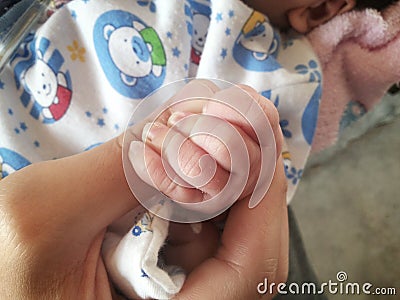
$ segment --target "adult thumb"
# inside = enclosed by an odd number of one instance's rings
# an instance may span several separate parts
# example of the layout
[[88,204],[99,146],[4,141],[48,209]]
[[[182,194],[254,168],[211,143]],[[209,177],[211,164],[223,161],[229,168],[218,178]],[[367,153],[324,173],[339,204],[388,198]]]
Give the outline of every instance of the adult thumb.
[[131,192],[125,178],[122,162],[122,135],[89,151],[57,160],[35,163],[12,174],[0,181],[0,193],[2,197],[2,205],[6,212],[12,219],[17,221],[20,229],[24,228],[28,230],[30,234],[43,232],[44,228],[48,232],[54,228],[54,232],[65,231],[66,224],[70,231],[86,235],[95,235],[118,218],[137,206],[138,202]]

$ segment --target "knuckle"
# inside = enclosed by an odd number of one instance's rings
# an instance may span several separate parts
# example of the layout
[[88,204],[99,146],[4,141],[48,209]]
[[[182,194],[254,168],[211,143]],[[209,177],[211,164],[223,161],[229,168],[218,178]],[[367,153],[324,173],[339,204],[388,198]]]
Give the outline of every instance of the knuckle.
[[172,196],[176,188],[176,183],[167,176],[164,176],[161,180],[159,184],[160,191],[168,196]]
[[277,273],[279,265],[279,259],[275,258],[267,258],[269,259],[265,259],[262,264],[266,277],[271,281],[275,282],[276,281],[278,277],[278,273]]
[[181,200],[179,196],[180,195],[179,191],[180,187],[175,181],[171,179],[167,176],[165,176],[160,183],[160,191],[169,197],[175,200]]
[[199,166],[199,161],[200,159],[205,153],[196,147],[191,146],[189,145],[185,142],[182,147],[181,150],[178,155],[178,161],[180,169],[184,175],[189,176],[195,176],[199,174],[200,174],[201,170]]
[[[205,149],[217,160],[221,162],[224,166],[228,163],[226,159],[230,157],[230,152],[228,148],[232,148],[233,146],[234,145],[229,145],[229,141],[225,139],[222,143],[218,138],[214,138],[216,137],[210,135],[206,135],[204,138],[203,145],[199,145],[201,146]],[[226,146],[224,142],[228,144]]]
[[165,177],[163,166],[160,167],[160,161],[156,158],[151,156],[148,158],[146,158],[145,172],[147,173],[147,177],[151,180],[152,185],[155,187],[159,187],[161,183],[165,180],[166,175]]
[[250,86],[245,84],[238,84],[237,87],[245,91],[251,95],[252,96],[254,96],[258,94],[256,90]]

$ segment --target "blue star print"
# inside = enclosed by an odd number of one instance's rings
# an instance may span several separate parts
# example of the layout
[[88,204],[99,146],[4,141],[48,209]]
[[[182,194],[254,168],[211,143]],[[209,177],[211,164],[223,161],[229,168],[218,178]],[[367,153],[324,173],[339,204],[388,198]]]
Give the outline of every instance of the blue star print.
[[167,38],[171,39],[173,35],[171,32],[167,32]]
[[87,117],[91,117],[92,115],[92,113],[88,111],[86,112],[85,113]]
[[173,53],[173,57],[174,56],[179,58],[181,51],[177,48],[179,47],[176,47],[172,49]]
[[[185,15],[191,20],[193,19],[193,15],[191,7],[189,5],[185,4],[184,11],[185,11]],[[186,21],[187,29],[188,34],[191,35],[193,34],[193,27],[191,21]]]
[[225,33],[228,37],[231,33],[231,29],[230,28],[226,28]]
[[11,115],[13,115],[13,111],[10,107],[8,110],[8,114]]
[[71,13],[71,17],[76,20],[77,15],[76,14],[75,10],[72,10]]
[[40,143],[38,141],[34,141],[34,143],[35,147],[39,148],[40,147]]
[[104,114],[107,114],[108,110],[107,108],[103,108],[103,110],[102,110]]
[[97,123],[98,126],[101,127],[105,126],[105,124],[104,119],[100,118],[98,118]]
[[223,20],[222,15],[222,13],[217,13],[216,17],[216,21],[219,22]]
[[234,15],[234,11],[232,10],[230,10],[228,16],[229,14],[229,18],[232,18]]
[[220,57],[221,55],[222,59],[226,59],[225,58],[227,55],[227,48],[223,48],[221,51]]
[[17,133],[15,134],[19,134],[20,132],[21,131],[17,128],[16,128],[13,130]]
[[114,127],[115,130],[119,130],[119,125],[117,124],[115,124]]
[[0,89],[4,89],[4,81],[3,83],[0,79]]
[[21,122],[20,125],[21,130],[26,131],[28,128],[24,122]]
[[81,0],[86,4],[91,0]]

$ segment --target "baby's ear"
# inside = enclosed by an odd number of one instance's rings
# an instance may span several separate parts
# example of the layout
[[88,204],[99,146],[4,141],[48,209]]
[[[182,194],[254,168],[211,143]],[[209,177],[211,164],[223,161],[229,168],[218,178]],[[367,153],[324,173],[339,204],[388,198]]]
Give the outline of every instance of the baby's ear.
[[328,21],[337,15],[349,11],[354,8],[357,0],[324,0],[320,1],[315,1],[312,5],[300,7],[293,9],[288,12],[288,19],[290,24],[292,28],[301,33],[306,33],[310,31],[314,28]]

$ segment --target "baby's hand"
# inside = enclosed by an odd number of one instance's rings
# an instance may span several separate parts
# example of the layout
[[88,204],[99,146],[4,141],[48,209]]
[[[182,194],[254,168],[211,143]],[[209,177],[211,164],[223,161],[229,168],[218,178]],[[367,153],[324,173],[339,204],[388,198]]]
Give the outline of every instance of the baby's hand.
[[[192,203],[205,201],[218,195],[235,175],[242,175],[248,166],[248,173],[244,180],[243,189],[235,196],[236,200],[250,195],[253,191],[259,177],[261,166],[276,160],[276,154],[280,151],[282,138],[279,128],[278,115],[272,103],[247,86],[233,87],[221,90],[209,81],[194,81],[186,86],[175,98],[201,97],[201,100],[194,100],[173,105],[168,112],[163,114],[154,121],[146,124],[143,129],[142,140],[146,145],[145,150],[145,168],[133,165],[140,178],[172,199],[179,202]],[[260,132],[266,134],[271,123],[273,134],[272,140],[276,140],[277,149],[269,149],[269,154],[274,153],[269,161],[261,161]],[[254,111],[253,106],[257,106],[262,115],[249,117],[245,114]],[[233,107],[226,104],[224,100],[228,98]],[[244,148],[245,152],[241,152],[239,148]],[[200,92],[204,94],[194,94]]]

